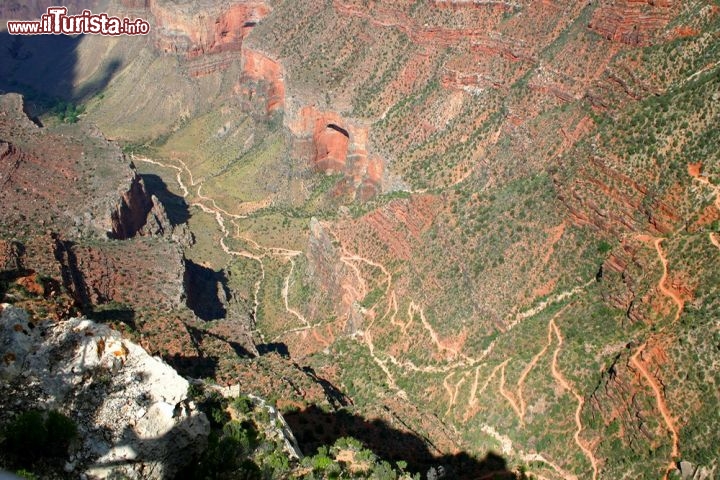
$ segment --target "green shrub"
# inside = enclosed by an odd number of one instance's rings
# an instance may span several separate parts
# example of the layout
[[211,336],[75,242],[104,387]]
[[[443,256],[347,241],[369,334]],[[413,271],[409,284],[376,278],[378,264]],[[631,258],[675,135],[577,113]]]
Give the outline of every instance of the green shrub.
[[37,410],[31,410],[21,414],[5,427],[5,443],[4,448],[17,456],[22,460],[34,459],[39,456],[44,457],[61,457],[65,455],[71,442],[77,437],[77,428],[73,420],[57,411],[44,412]]
[[282,477],[282,475],[290,471],[290,465],[288,457],[283,451],[275,450],[266,456],[262,465],[270,472],[267,472],[271,474],[271,478],[277,478]]
[[249,422],[243,422],[241,423],[235,420],[232,420],[224,425],[223,430],[224,437],[231,439],[237,449],[241,451],[243,455],[248,455],[257,447],[258,433],[253,424]]
[[318,454],[313,457],[312,467],[316,471],[321,472],[327,470],[334,462],[327,454],[327,447],[321,447]]
[[70,444],[78,435],[77,427],[71,419],[59,412],[53,410],[48,412],[45,424],[48,436],[48,448],[52,456],[61,456],[65,454]]
[[229,420],[230,420],[230,416],[227,411],[226,411],[220,406],[211,408],[211,421],[216,425],[222,425]]
[[232,403],[233,407],[241,414],[247,414],[251,412],[254,408],[253,402],[248,397],[244,396],[238,396]]
[[606,254],[612,250],[612,245],[606,241],[602,240],[598,245],[597,249],[600,254]]
[[201,398],[204,393],[204,389],[202,385],[198,384],[194,384],[190,383],[188,387],[187,395],[189,399],[193,400],[197,400]]
[[27,480],[38,480],[38,476],[33,473],[25,469],[20,469],[15,472],[18,476]]
[[48,443],[48,432],[42,412],[36,410],[32,410],[27,412],[22,413],[11,422],[7,427],[5,433],[6,438],[5,443],[5,448],[22,457],[33,455],[45,445]]

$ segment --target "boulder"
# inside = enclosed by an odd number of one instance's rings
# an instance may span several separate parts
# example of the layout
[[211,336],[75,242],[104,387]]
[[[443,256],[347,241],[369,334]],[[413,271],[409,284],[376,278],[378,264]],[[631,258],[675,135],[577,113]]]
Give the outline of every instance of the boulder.
[[[152,357],[139,346],[125,339],[115,330],[84,318],[75,318],[60,322],[32,323],[26,311],[4,303],[0,317],[0,376],[14,405],[20,402],[29,408],[56,409],[64,412],[76,422],[81,440],[76,452],[71,452],[74,460],[65,466],[71,470],[83,471],[93,478],[106,478],[117,473],[132,478],[170,478],[204,448],[210,428],[208,420],[187,398],[188,382],[159,358]],[[35,393],[29,398],[20,398],[31,389]]]

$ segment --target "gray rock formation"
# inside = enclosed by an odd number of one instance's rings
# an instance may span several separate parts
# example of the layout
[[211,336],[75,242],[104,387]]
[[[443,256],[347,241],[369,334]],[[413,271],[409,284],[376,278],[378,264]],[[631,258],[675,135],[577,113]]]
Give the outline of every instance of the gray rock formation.
[[677,471],[676,472],[682,480],[710,480],[717,477],[715,475],[715,468],[710,469],[706,467],[693,465],[691,462],[684,460],[679,462]]
[[[252,394],[247,394],[247,397],[254,403],[256,407],[266,410],[270,420],[264,433],[268,439],[273,440],[279,439],[282,443],[284,452],[289,458],[299,460],[303,458],[303,454],[293,433],[282,414],[274,407],[270,405],[262,398]],[[244,395],[239,384],[225,387],[214,386],[213,388],[224,397],[229,399],[233,399]]]
[[115,472],[129,477],[158,479],[171,477],[184,465],[203,449],[210,429],[208,420],[187,398],[188,382],[161,360],[150,356],[139,346],[122,338],[119,332],[81,317],[57,323],[32,324],[25,310],[3,303],[0,321],[0,379],[3,398],[8,399],[8,407],[18,411],[34,408],[61,410],[75,421],[78,426],[80,441],[69,453],[66,471],[85,472],[90,478],[106,478]]

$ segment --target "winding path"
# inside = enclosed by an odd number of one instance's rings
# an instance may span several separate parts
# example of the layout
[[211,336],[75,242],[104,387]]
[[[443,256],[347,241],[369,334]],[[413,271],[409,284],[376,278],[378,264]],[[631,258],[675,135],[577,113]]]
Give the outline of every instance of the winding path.
[[[647,346],[645,342],[635,353],[630,359],[630,363],[636,368],[645,379],[650,386],[654,393],[659,410],[666,425],[672,436],[672,457],[680,457],[679,438],[679,433],[674,420],[668,408],[664,398],[663,392],[655,377],[650,374],[642,362],[639,358]],[[664,479],[668,479],[669,473],[676,468],[675,460],[671,460],[664,475]]]
[[[198,207],[205,213],[214,215],[222,236],[219,240],[219,244],[223,252],[232,256],[237,256],[254,260],[259,263],[261,271],[261,278],[254,284],[253,323],[257,322],[257,317],[259,305],[259,292],[265,277],[265,269],[263,258],[269,255],[280,256],[289,259],[291,266],[283,284],[281,295],[286,312],[295,317],[303,323],[304,327],[283,332],[283,334],[314,328],[321,324],[311,325],[302,313],[291,307],[288,300],[290,282],[295,266],[294,257],[303,253],[302,252],[278,247],[264,247],[252,240],[244,239],[253,244],[254,248],[263,252],[262,255],[257,255],[245,250],[237,251],[231,249],[226,245],[226,240],[230,235],[224,218],[229,216],[238,234],[240,229],[235,220],[247,218],[247,215],[233,214],[219,207],[213,198],[203,195],[201,191],[203,180],[195,182],[192,172],[182,160],[176,160],[182,164],[182,168],[176,165],[163,163],[146,157],[132,155],[132,160],[151,164],[176,171],[178,184],[183,193],[184,198],[190,197],[190,192],[182,179],[182,173],[186,172],[190,180],[190,187],[196,187],[195,196],[203,201],[190,202],[190,205]],[[248,213],[268,205],[266,201],[259,202],[246,202],[249,208]],[[204,202],[210,203],[213,207],[207,206]]]
[[282,295],[286,311],[295,316],[299,320],[306,326],[309,327],[311,326],[307,319],[301,313],[294,309],[289,306],[288,297],[290,282],[291,277],[294,271],[295,265],[294,256],[300,254],[298,251],[296,254],[292,256],[288,256],[288,258],[291,263],[291,267],[284,281],[284,285],[282,291]]
[[[702,164],[689,164],[687,168],[689,175],[694,179],[712,189],[715,196],[714,204],[718,211],[720,211],[720,186],[712,184],[708,178],[701,173]],[[710,241],[720,250],[720,243],[714,235],[712,231],[708,233]],[[704,69],[701,70],[692,75],[688,79],[703,72]],[[720,62],[718,62],[714,65],[717,66]]]
[[532,308],[516,314],[512,322],[509,323],[504,332],[506,333],[513,329],[520,321],[535,316],[550,306],[583,292],[587,287],[596,282],[592,279],[582,285],[579,285],[569,290],[561,292],[548,298]]
[[540,359],[547,351],[552,343],[552,333],[551,326],[554,325],[554,319],[562,313],[567,307],[565,307],[558,312],[548,324],[547,331],[547,342],[543,348],[536,354],[522,372],[517,383],[517,395],[519,399],[520,407],[521,421],[524,422],[524,418],[526,411],[526,403],[523,396],[523,389],[525,380]]
[[658,238],[654,240],[654,245],[663,266],[663,273],[659,282],[658,285],[659,290],[665,295],[671,298],[676,304],[678,308],[674,319],[674,323],[678,320],[684,308],[684,300],[672,289],[666,287],[665,285],[668,275],[668,261],[665,254],[662,249],[661,244],[664,239],[662,238]]
[[165,168],[173,169],[177,171],[176,179],[180,188],[183,192],[183,198],[187,198],[189,194],[189,190],[188,189],[183,182],[181,177],[182,169],[174,165],[164,164],[160,162],[153,160],[143,156],[136,156],[135,154],[131,154],[131,158],[133,162],[137,161],[145,163],[151,164]]
[[[384,357],[394,366],[407,373],[417,372],[424,373],[446,373],[442,383],[449,400],[445,415],[448,415],[456,404],[459,390],[467,379],[467,372],[455,383],[450,382],[460,368],[476,367],[467,405],[469,409],[476,408],[478,396],[486,390],[499,370],[500,371],[499,392],[508,402],[523,424],[527,407],[523,395],[524,384],[527,377],[552,344],[553,332],[558,338],[559,345],[553,358],[556,363],[562,339],[554,321],[567,307],[563,307],[548,323],[547,338],[546,344],[533,358],[522,372],[517,384],[517,395],[505,388],[505,370],[511,359],[506,359],[494,368],[482,386],[479,385],[481,362],[492,351],[494,340],[477,359],[463,355],[461,360],[441,366],[429,365],[419,366],[408,360],[401,361],[389,353],[383,353]],[[398,308],[395,292],[391,290],[391,277],[387,271],[383,269],[388,279],[386,290],[386,298],[388,302],[388,311],[393,310],[390,320],[390,324],[400,329],[403,334],[407,335],[416,315],[420,317],[420,324],[428,332],[435,347],[441,352],[447,350],[458,354],[445,346],[424,316],[423,310],[413,300],[408,304],[407,319],[406,323],[396,319]],[[598,470],[598,463],[593,453],[582,441],[580,437],[583,428],[580,416],[584,403],[583,398],[573,390],[571,386],[561,375],[554,364],[553,376],[562,380],[563,387],[572,393],[578,401],[578,407],[575,414],[577,429],[574,436],[575,442],[589,460],[593,468],[593,480],[597,480]],[[584,291],[593,281],[589,282],[552,296],[529,310],[516,314],[514,321],[509,328],[513,327],[522,320],[536,315],[552,305]],[[540,454],[533,453],[520,455],[526,461],[539,461],[545,463],[564,478],[573,479],[577,478]],[[374,347],[370,344],[371,354],[385,371],[386,364],[375,356]],[[462,421],[467,422],[471,416],[467,413]],[[347,255],[347,259],[359,257]],[[386,370],[386,375],[390,376],[390,372]],[[383,318],[387,317],[387,311]]]
[[[551,319],[548,325],[547,342],[523,370],[517,383],[515,394],[505,389],[505,370],[511,359],[506,359],[494,368],[482,386],[479,385],[481,362],[490,354],[495,344],[493,340],[477,358],[467,356],[456,346],[449,346],[438,334],[425,316],[423,308],[411,300],[408,305],[406,322],[397,319],[398,311],[398,300],[392,284],[392,275],[383,264],[343,250],[340,261],[352,270],[358,279],[361,291],[357,292],[362,298],[368,294],[369,284],[356,262],[361,262],[380,270],[385,278],[384,294],[369,310],[384,302],[386,306],[384,314],[380,318],[381,322],[389,317],[389,322],[407,336],[414,324],[427,332],[434,347],[440,353],[447,352],[449,362],[443,365],[429,365],[419,366],[408,360],[401,361],[387,352],[377,352],[371,330],[377,317],[373,317],[366,330],[356,333],[368,350],[370,357],[386,375],[388,387],[400,397],[407,399],[407,394],[398,385],[395,377],[388,364],[407,374],[418,373],[444,373],[443,385],[449,397],[446,415],[450,414],[457,401],[460,390],[468,379],[468,375],[472,370],[463,372],[456,382],[452,382],[453,377],[462,369],[474,368],[474,376],[468,401],[468,407],[477,407],[477,398],[486,390],[499,371],[501,376],[498,388],[523,423],[527,407],[523,394],[525,380],[550,347],[553,331],[558,338],[558,346],[553,357],[552,372],[557,381],[578,399],[575,441],[592,463],[594,472],[593,479],[597,477],[597,463],[591,451],[581,442],[582,425],[580,421],[583,400],[557,370],[556,362],[562,342],[562,337],[554,321],[562,310]],[[190,204],[214,216],[222,235],[218,243],[226,254],[250,259],[259,262],[261,275],[254,287],[253,315],[256,322],[260,302],[259,293],[266,276],[264,259],[270,256],[285,257],[291,264],[288,272],[283,281],[281,296],[286,312],[301,321],[303,326],[283,331],[278,338],[294,333],[315,329],[329,323],[323,321],[313,325],[302,313],[289,305],[289,292],[296,265],[295,258],[303,252],[276,247],[265,247],[250,239],[240,237],[240,227],[234,220],[248,218],[246,214],[231,213],[219,207],[214,199],[202,194],[202,179],[196,183],[186,163],[181,166],[165,164],[148,158],[132,156],[134,160],[148,163],[174,170],[184,198],[191,197],[191,188],[196,186],[194,196],[198,200]],[[528,310],[516,314],[506,330],[510,330],[522,320],[537,315],[551,305],[582,292],[592,281],[555,295]],[[540,454],[518,452],[522,460],[543,462],[564,478],[573,479],[577,478]],[[232,236],[248,242],[252,251],[244,250],[236,251],[229,248],[226,242],[231,235],[225,221],[230,220],[234,227]],[[248,202],[248,213],[268,205],[264,202]],[[503,449],[512,448],[510,440],[502,437]],[[190,179],[190,189],[183,181],[183,174]],[[665,293],[664,285],[667,269],[665,261],[665,274],[661,282]],[[657,242],[658,254],[663,253]]]
[[[537,453],[526,453],[521,450],[514,448],[512,440],[508,437],[499,433],[496,429],[486,424],[481,424],[481,430],[495,439],[501,446],[502,453],[506,455],[510,455],[514,453],[525,462],[540,462],[544,463],[554,470],[563,480],[578,480],[577,476],[565,470],[558,465],[541,454]],[[533,477],[546,478],[533,472]]]
[[556,336],[558,343],[557,347],[553,354],[553,358],[551,366],[552,377],[566,390],[570,392],[576,399],[578,403],[574,416],[577,429],[574,435],[575,442],[591,463],[593,470],[593,480],[596,480],[598,475],[598,462],[591,449],[584,444],[580,437],[584,427],[582,426],[581,414],[584,404],[584,398],[578,394],[560,371],[557,365],[557,361],[563,342],[563,338],[559,329],[556,324],[553,318],[550,323]]
[[501,374],[499,389],[500,394],[510,403],[510,405],[519,418],[522,424],[524,424],[521,411],[518,403],[511,392],[505,389],[506,378],[505,375],[505,363],[500,370]]
[[475,370],[475,375],[473,385],[472,385],[468,402],[468,407],[472,407],[477,405],[477,396],[481,394],[485,391],[496,374],[500,369],[504,369],[510,359],[506,359],[505,361],[495,367],[487,378],[486,381],[478,391],[479,377],[479,372],[481,365],[477,366]]

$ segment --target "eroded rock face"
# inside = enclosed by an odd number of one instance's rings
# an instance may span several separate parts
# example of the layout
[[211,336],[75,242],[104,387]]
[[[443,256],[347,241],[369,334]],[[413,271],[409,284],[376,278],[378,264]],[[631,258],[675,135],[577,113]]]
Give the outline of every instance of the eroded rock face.
[[155,20],[156,26],[154,33],[156,48],[166,53],[182,54],[189,58],[209,54],[230,51],[240,51],[243,40],[255,24],[269,13],[270,9],[264,2],[237,2],[229,7],[212,2],[201,7],[195,2],[168,2],[160,0],[149,0],[149,10]]
[[638,298],[636,292],[640,290],[639,279],[644,270],[652,267],[642,264],[637,254],[639,247],[631,242],[624,242],[622,246],[611,253],[602,265],[597,275],[598,281],[604,281],[607,291],[603,291],[603,299],[610,304],[625,311],[625,315],[630,323],[646,321],[645,316],[649,300],[645,298]]
[[596,11],[589,25],[590,28],[609,40],[630,45],[646,45],[659,30],[666,25],[670,18],[670,8],[673,2],[669,0],[615,0],[602,2],[600,7]]
[[148,215],[153,207],[153,203],[146,191],[142,180],[137,174],[133,174],[128,190],[121,195],[117,205],[114,210],[110,213],[111,225],[111,231],[108,235],[113,238],[120,239],[126,239],[135,235],[145,225]]
[[39,271],[43,271],[61,278],[64,286],[81,305],[96,305],[112,302],[117,302],[136,306],[173,308],[180,305],[184,294],[182,280],[184,272],[183,256],[180,248],[177,244],[162,242],[154,245],[150,242],[142,241],[96,246],[76,244],[56,236],[52,241],[51,249],[55,262],[50,268],[35,264],[37,257],[48,256],[42,249],[37,249],[40,255],[28,255],[29,266]]
[[[670,198],[654,198],[648,202],[648,186],[623,173],[606,158],[590,157],[573,183],[562,185],[558,197],[567,208],[571,221],[577,225],[591,225],[603,230],[615,233],[631,231],[635,232],[646,229],[663,235],[676,230],[681,224],[681,217]],[[597,191],[602,193],[603,205],[586,190],[578,187],[582,182],[592,185]]]
[[2,168],[1,172],[3,177],[3,185],[7,184],[11,179],[13,172],[18,169],[23,160],[23,156],[14,145],[8,142],[0,142],[0,165]]
[[317,169],[327,172],[342,171],[347,159],[347,155],[349,139],[349,133],[345,130],[330,122],[324,129],[320,124],[320,131],[316,131],[313,137],[316,150],[315,155],[314,162]]
[[243,41],[258,22],[270,12],[269,6],[263,1],[239,1],[231,2],[146,0],[119,0],[126,16],[141,16],[151,23],[150,41],[158,52],[182,57],[187,73],[192,77],[201,77],[224,71],[238,59],[237,53],[243,51]]
[[8,271],[15,271],[23,269],[22,256],[23,249],[22,245],[17,242],[11,241],[0,240],[0,273]]
[[369,128],[361,123],[344,118],[332,111],[322,111],[312,106],[305,106],[287,123],[290,130],[299,139],[300,149],[309,153],[311,165],[318,171],[328,174],[344,173],[344,180],[336,186],[336,193],[367,200],[383,189],[381,184],[384,172],[384,162],[380,156],[367,154]]
[[252,81],[262,81],[265,85],[265,90],[264,94],[267,99],[266,109],[268,113],[284,108],[285,102],[285,86],[281,64],[262,53],[251,49],[244,48],[242,56],[243,62],[243,75],[248,79]]
[[209,430],[209,421],[187,398],[188,382],[160,359],[151,357],[139,346],[122,338],[118,332],[87,319],[75,318],[57,323],[32,324],[25,311],[4,303],[0,317],[0,350],[3,360],[0,364],[3,398],[17,402],[29,408],[52,408],[64,411],[77,423],[81,441],[66,467],[69,471],[84,472],[95,478],[108,478],[114,471],[134,478],[169,478],[204,447]]
[[657,441],[670,435],[667,423],[654,421],[661,414],[656,395],[654,403],[643,401],[644,390],[650,381],[663,388],[667,383],[666,373],[673,370],[672,360],[667,356],[667,340],[652,340],[641,346],[629,342],[624,348],[619,346],[606,346],[607,351],[615,350],[616,355],[609,367],[602,372],[600,380],[590,396],[586,407],[595,419],[612,428],[605,430],[602,442],[613,442],[613,437],[622,438],[631,451],[638,452],[642,439],[651,439]]
[[72,132],[59,132],[52,128],[40,128],[31,121],[23,110],[23,98],[15,93],[0,96],[0,163],[0,203],[9,207],[0,210],[0,219],[11,224],[30,224],[39,232],[50,230],[62,232],[74,237],[101,234],[117,239],[125,239],[138,235],[155,235],[172,237],[179,241],[188,235],[181,231],[176,232],[159,201],[152,198],[132,163],[122,153],[117,145],[109,141],[95,129],[81,125],[72,126]]
[[503,11],[513,11],[514,8],[518,8],[519,6],[510,2],[496,1],[484,1],[486,2],[475,0],[433,0],[433,6],[437,8],[449,8],[457,10],[472,9],[489,9],[487,8],[497,9]]
[[110,227],[107,233],[108,237],[122,240],[138,236],[158,236],[172,239],[184,245],[191,245],[194,241],[188,229],[186,224],[174,225],[171,221],[164,206],[159,199],[148,191],[141,176],[131,167],[131,174],[129,178],[127,190],[118,192],[118,199],[116,205],[109,211]]

